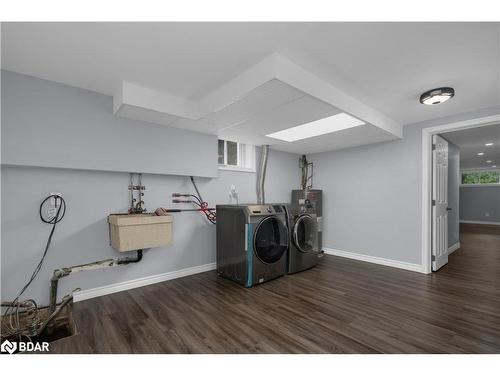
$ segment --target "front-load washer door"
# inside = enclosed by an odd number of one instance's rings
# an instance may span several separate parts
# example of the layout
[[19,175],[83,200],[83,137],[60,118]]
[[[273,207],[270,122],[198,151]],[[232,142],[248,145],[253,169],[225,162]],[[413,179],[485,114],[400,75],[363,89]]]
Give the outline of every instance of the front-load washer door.
[[314,252],[318,252],[317,243],[317,224],[316,219],[309,215],[305,214],[299,216],[296,220],[293,228],[292,237],[295,247],[300,251],[305,253]]
[[287,228],[283,221],[274,216],[268,216],[259,223],[254,233],[254,252],[261,261],[268,264],[274,263],[280,260],[283,255],[287,250],[289,245]]

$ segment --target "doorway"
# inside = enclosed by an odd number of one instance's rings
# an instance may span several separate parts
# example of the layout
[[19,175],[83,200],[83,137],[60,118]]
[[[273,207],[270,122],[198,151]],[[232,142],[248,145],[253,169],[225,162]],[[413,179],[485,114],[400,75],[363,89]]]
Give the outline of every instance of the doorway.
[[[448,233],[448,219],[449,212],[447,187],[448,182],[448,145],[445,138],[447,133],[499,124],[500,120],[500,114],[471,120],[447,124],[423,129],[422,134],[422,185],[422,225],[422,262],[425,273],[429,273],[440,268],[447,263],[447,258],[449,254]],[[440,147],[438,151],[438,142]]]

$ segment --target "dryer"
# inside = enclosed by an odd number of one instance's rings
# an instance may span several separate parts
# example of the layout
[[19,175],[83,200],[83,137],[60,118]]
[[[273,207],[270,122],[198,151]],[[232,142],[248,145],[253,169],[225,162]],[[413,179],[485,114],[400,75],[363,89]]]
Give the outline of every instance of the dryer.
[[305,197],[305,190],[292,190],[291,202],[292,206],[298,206],[304,209],[308,212],[313,213],[317,215],[318,227],[318,246],[321,253],[322,249],[322,190],[314,189],[308,189]]
[[291,240],[289,252],[288,273],[296,273],[314,267],[317,263],[320,252],[318,244],[318,219],[316,214],[304,210],[298,206],[292,205],[288,207],[290,224],[289,222]]
[[287,255],[289,247],[289,241],[288,218],[286,205],[274,204],[267,204],[261,205],[248,204],[244,205],[216,205],[217,217],[216,231],[217,255],[217,271],[219,275],[248,287],[276,278],[285,274],[287,270]]

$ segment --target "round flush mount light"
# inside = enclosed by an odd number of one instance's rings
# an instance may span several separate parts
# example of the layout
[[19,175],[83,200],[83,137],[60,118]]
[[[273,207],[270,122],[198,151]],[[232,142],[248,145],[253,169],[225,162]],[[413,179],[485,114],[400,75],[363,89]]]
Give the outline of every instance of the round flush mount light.
[[428,105],[435,105],[440,104],[448,100],[454,96],[455,92],[453,88],[449,87],[442,87],[440,88],[433,89],[423,93],[420,97],[420,103]]

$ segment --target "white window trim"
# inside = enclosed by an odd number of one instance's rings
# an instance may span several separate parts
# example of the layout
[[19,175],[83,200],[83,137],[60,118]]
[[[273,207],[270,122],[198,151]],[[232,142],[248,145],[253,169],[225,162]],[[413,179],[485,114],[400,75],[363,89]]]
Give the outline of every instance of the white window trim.
[[229,171],[246,172],[251,173],[255,173],[256,171],[255,167],[253,168],[247,168],[238,166],[226,165],[218,165],[218,169],[220,170]]
[[[227,142],[224,142],[224,164],[218,164],[218,170],[241,172],[254,173],[256,172],[255,149],[254,145],[239,143],[241,142],[236,142],[238,146],[237,149],[237,165],[227,165]],[[245,167],[240,165],[242,162],[241,147],[246,147],[252,153],[249,157],[252,161],[252,167]],[[228,141],[229,140],[221,139],[220,140]]]

